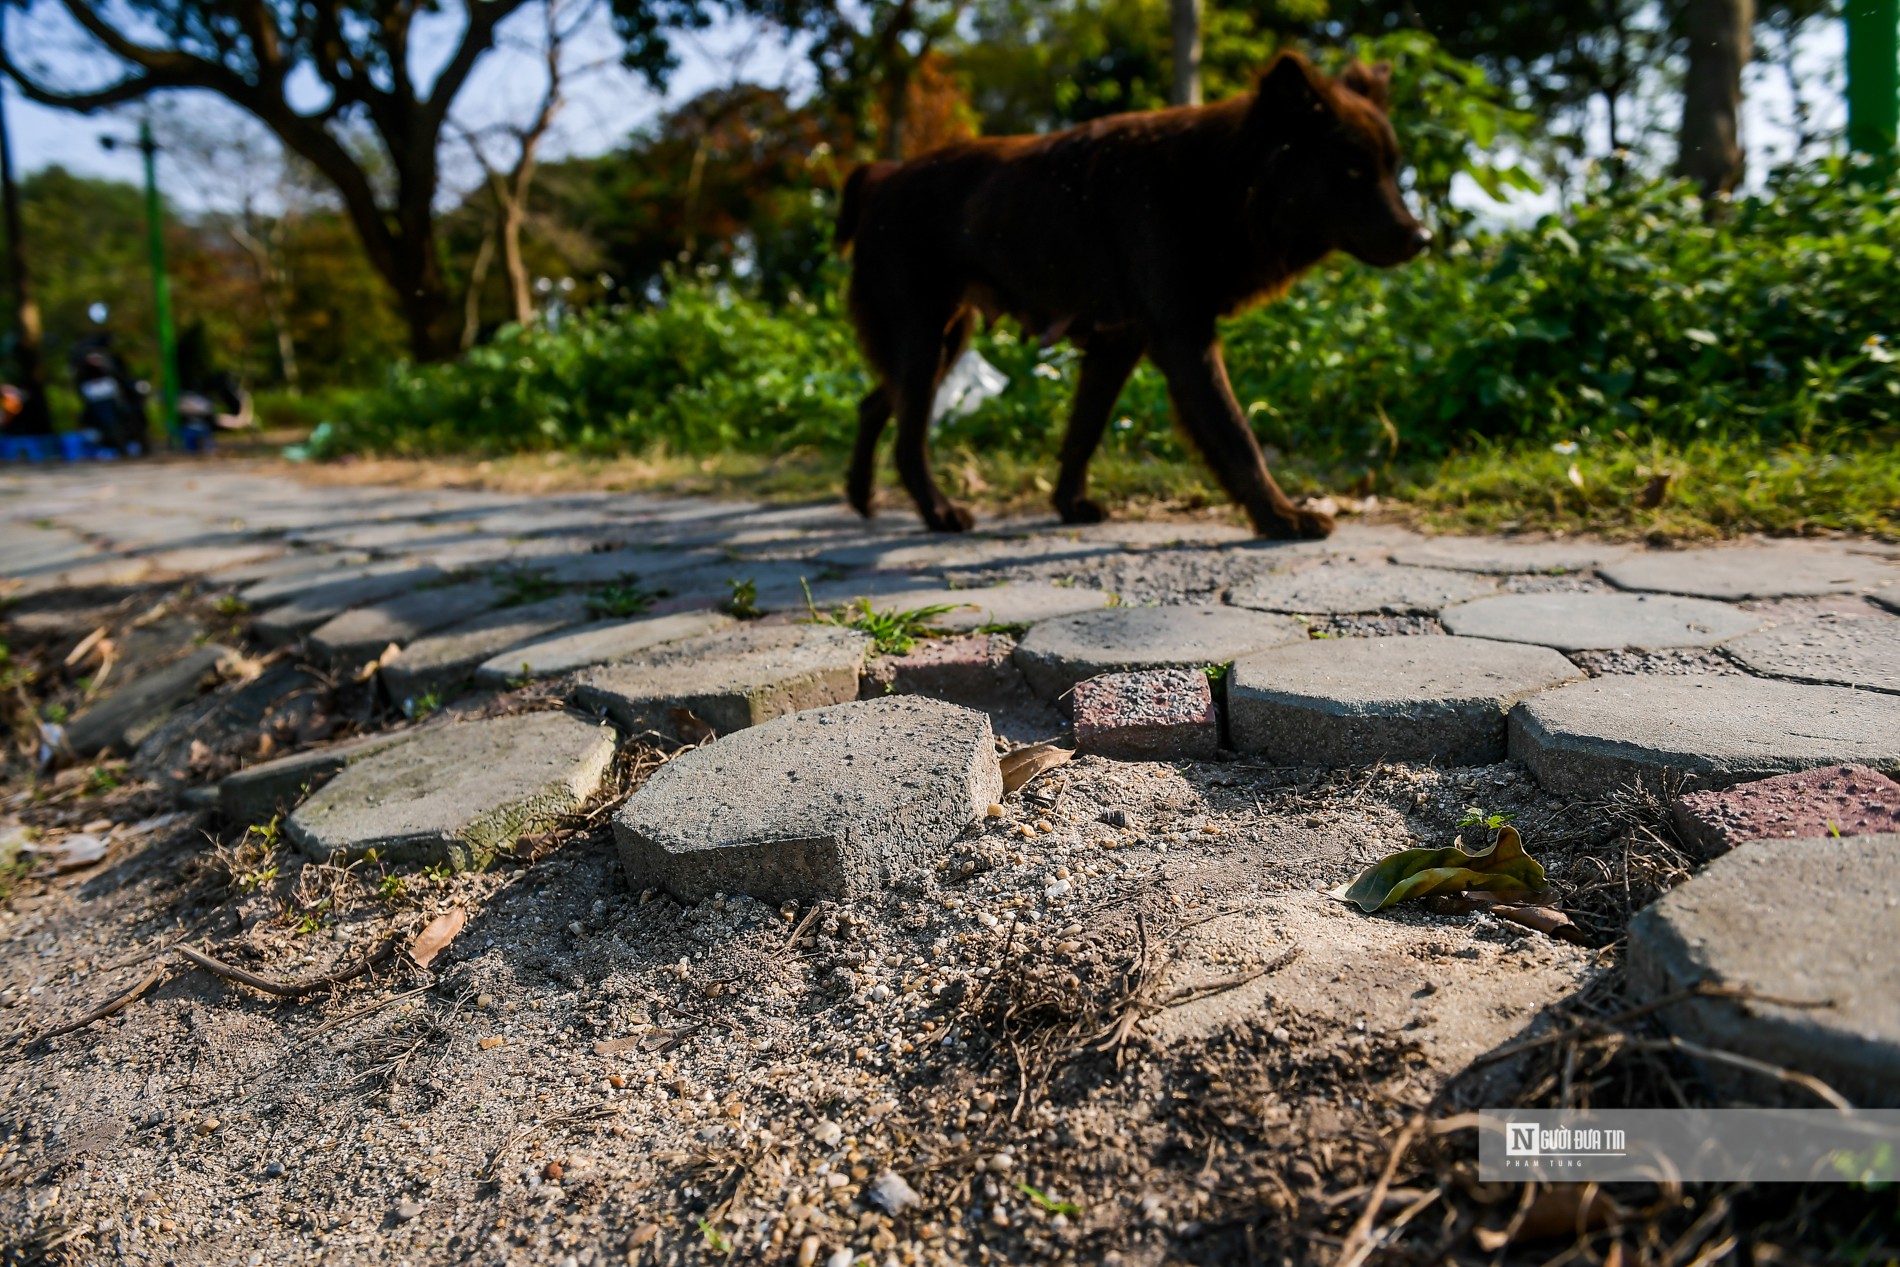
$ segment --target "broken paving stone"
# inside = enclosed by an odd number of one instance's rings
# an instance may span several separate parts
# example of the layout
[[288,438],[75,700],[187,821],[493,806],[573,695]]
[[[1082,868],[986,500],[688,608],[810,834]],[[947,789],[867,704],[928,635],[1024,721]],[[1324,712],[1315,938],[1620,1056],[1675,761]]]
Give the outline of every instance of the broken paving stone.
[[145,672],[86,706],[69,721],[65,733],[65,745],[78,755],[87,756],[109,749],[129,755],[176,709],[199,694],[207,679],[221,664],[238,656],[234,650],[215,644],[206,644],[163,666]]
[[588,620],[591,614],[582,595],[563,595],[540,602],[490,611],[409,643],[381,668],[381,677],[392,698],[398,701],[416,698],[430,691],[451,687],[468,679],[485,661]]
[[1507,714],[1513,704],[1527,695],[1582,678],[1583,674],[1558,653],[1547,648],[1458,637],[1386,637],[1314,640],[1275,648],[1236,661],[1228,683],[1229,724],[1235,746],[1277,765],[1363,765],[1380,759],[1478,766],[1505,759]]
[[[1884,834],[1841,838],[1759,841],[1724,855],[1636,916],[1629,929],[1627,973],[1640,998],[1650,1001],[1706,983],[1774,998],[1826,1005],[1795,1008],[1757,999],[1697,998],[1673,1005],[1659,1014],[1671,1031],[1690,1041],[1817,1077],[1859,1108],[1900,1108],[1900,937],[1900,835]],[[1726,1065],[1705,1067],[1720,1092],[1755,1103],[1793,1101],[1801,1107],[1821,1107],[1810,1093]]]
[[375,658],[391,644],[406,645],[433,631],[471,620],[498,607],[506,595],[495,583],[484,579],[432,588],[424,588],[341,613],[313,631],[309,641],[314,652],[350,664]]
[[[252,626],[259,639],[273,645],[291,642],[351,609],[440,582],[445,574],[438,569],[399,561],[344,570],[362,573],[340,580],[334,576],[298,592],[258,616]],[[239,598],[257,608],[270,600],[251,597],[252,590],[240,591]]]
[[1173,667],[1197,669],[1230,663],[1241,656],[1276,645],[1306,639],[1305,626],[1289,617],[1268,615],[1232,607],[1203,605],[1144,608],[1117,607],[1042,622],[1033,627],[1018,645],[1013,657],[1034,691],[1043,699],[1060,700],[1079,681],[1109,673]]
[[1527,766],[1546,790],[1565,797],[1601,797],[1632,783],[1673,792],[1676,779],[1688,790],[1719,787],[1822,765],[1861,764],[1883,769],[1900,768],[1900,711],[1889,696],[1837,687],[1805,685],[1736,675],[1615,676],[1574,683],[1524,699],[1509,716],[1509,756]]
[[479,869],[522,835],[547,831],[575,812],[597,791],[612,761],[617,742],[613,731],[559,711],[498,717],[418,731],[405,743],[351,763],[288,818],[285,832],[303,852],[315,858],[359,857],[371,849],[390,861],[447,864],[455,870]]
[[1074,726],[1077,749],[1122,761],[1211,760],[1219,746],[1219,725],[1207,673],[1196,669],[1159,669],[1104,675],[1077,683],[1073,692]]
[[1828,766],[1741,784],[1724,790],[1696,792],[1678,796],[1672,804],[1672,819],[1680,838],[1712,857],[1753,840],[1900,833],[1900,784],[1872,768],[1852,766]]
[[801,712],[723,737],[667,763],[632,796],[613,821],[630,887],[658,886],[689,903],[720,893],[743,893],[767,902],[854,897],[875,893],[897,877],[927,865],[1004,793],[989,721],[981,712],[918,697],[890,697]]
[[1480,537],[1440,537],[1393,550],[1393,562],[1406,565],[1501,575],[1522,574],[1567,574],[1583,572],[1629,553],[1627,548],[1602,543],[1557,540],[1525,541]]
[[1441,624],[1452,634],[1551,647],[1561,651],[1648,649],[1712,646],[1761,626],[1761,617],[1709,600],[1662,595],[1646,595],[1593,592],[1548,592],[1503,595],[1453,606],[1440,613]]
[[1773,627],[1738,638],[1723,647],[1728,654],[1757,673],[1804,682],[1852,686],[1900,694],[1900,620],[1878,615],[1845,617],[1825,614],[1815,619]]
[[394,730],[327,745],[247,767],[221,780],[217,789],[217,807],[225,821],[240,825],[265,824],[273,817],[294,807],[309,790],[350,764],[409,740],[418,732],[411,730]]
[[855,630],[812,624],[764,625],[753,623],[674,644],[639,659],[597,667],[582,674],[576,685],[575,699],[586,708],[603,711],[632,734],[651,730],[669,734],[683,733],[675,710],[684,710],[722,736],[791,713],[856,699],[860,672],[871,639]]
[[1730,601],[1857,592],[1900,583],[1900,567],[1876,557],[1808,545],[1788,544],[1667,551],[1649,551],[1607,563],[1599,575],[1622,589],[1675,594]]
[[1265,573],[1231,588],[1227,601],[1235,606],[1274,612],[1321,614],[1385,613],[1392,614],[1432,614],[1449,605],[1494,592],[1494,582],[1469,572],[1328,560],[1293,571]]
[[591,666],[623,660],[658,647],[726,629],[737,623],[727,614],[715,611],[688,611],[665,616],[601,620],[566,631],[558,636],[534,641],[494,656],[477,668],[475,678],[479,685],[506,687],[563,674]]

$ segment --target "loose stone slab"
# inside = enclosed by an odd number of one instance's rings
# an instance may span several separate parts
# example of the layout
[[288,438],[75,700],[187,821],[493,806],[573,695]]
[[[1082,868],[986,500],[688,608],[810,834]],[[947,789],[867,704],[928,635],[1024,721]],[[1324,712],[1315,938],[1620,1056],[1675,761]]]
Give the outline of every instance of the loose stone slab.
[[1616,675],[1568,685],[1525,699],[1512,709],[1509,720],[1509,755],[1527,766],[1545,789],[1562,796],[1596,797],[1635,782],[1661,790],[1665,773],[1684,778],[1687,789],[1715,788],[1822,765],[1859,764],[1885,770],[1900,768],[1900,709],[1885,695],[1836,687],[1804,685],[1735,675],[1628,676]]
[[1391,557],[1399,564],[1500,575],[1519,574],[1562,574],[1584,572],[1627,554],[1627,548],[1600,543],[1557,540],[1541,541],[1517,541],[1478,537],[1442,537],[1394,550]]
[[582,668],[626,659],[653,648],[727,629],[736,623],[730,615],[715,611],[690,611],[665,616],[595,621],[554,637],[523,644],[491,657],[477,668],[474,675],[478,685],[502,687],[565,674]]
[[308,789],[350,764],[410,740],[416,732],[399,730],[374,734],[297,753],[246,768],[223,779],[217,786],[218,810],[227,822],[243,825],[267,823],[273,815],[292,809]]
[[675,710],[684,709],[722,735],[758,725],[782,715],[856,699],[859,673],[871,639],[853,630],[810,624],[775,625],[742,624],[737,627],[680,643],[639,659],[594,668],[580,676],[574,696],[584,707],[604,711],[629,732],[681,733]]
[[548,829],[578,808],[597,790],[612,761],[617,741],[612,731],[560,711],[499,717],[418,732],[408,741],[349,765],[290,816],[285,831],[301,850],[314,858],[357,857],[374,848],[380,857],[402,862],[445,863],[458,871],[482,867],[519,836]]
[[876,892],[899,876],[925,865],[1004,794],[988,717],[979,712],[920,697],[892,697],[800,712],[722,738],[664,765],[623,807],[613,822],[630,888],[657,886],[688,902],[720,893],[744,893],[766,901],[856,897]]
[[[1900,835],[1880,835],[1757,842],[1722,857],[1635,917],[1630,927],[1626,964],[1630,980],[1642,999],[1656,999],[1705,982],[1761,996],[1749,999],[1698,998],[1668,1007],[1661,1015],[1672,1031],[1691,1041],[1818,1077],[1860,1108],[1900,1108],[1900,953],[1900,902]],[[1772,1080],[1710,1066],[1711,1079],[1757,1102],[1796,1094]],[[1791,1008],[1763,1001],[1763,997],[1827,1002],[1827,1006]],[[1812,1098],[1801,1092],[1801,1107],[1815,1107]]]
[[[258,636],[267,643],[280,644],[294,641],[348,610],[441,581],[443,573],[432,567],[393,563],[372,572],[344,580],[333,580],[309,588],[257,617],[253,627]],[[246,590],[238,596],[245,599]]]
[[66,729],[65,743],[76,754],[89,755],[108,749],[128,754],[153,733],[172,711],[197,695],[206,677],[238,653],[220,645],[206,644],[163,666],[143,673],[85,707],[73,717]]
[[1672,551],[1651,551],[1614,561],[1599,569],[1603,578],[1624,589],[1679,594],[1731,601],[1858,592],[1900,582],[1900,568],[1879,558],[1799,545],[1773,546],[1766,545]]
[[1643,649],[1712,646],[1760,627],[1761,617],[1715,601],[1670,596],[1579,592],[1550,592],[1501,595],[1452,606],[1440,613],[1441,624],[1452,634],[1553,647],[1561,651]]
[[1805,682],[1832,684],[1900,693],[1900,621],[1883,616],[1843,617],[1825,615],[1817,619],[1774,627],[1741,637],[1724,646],[1727,653],[1758,673]]
[[1268,573],[1232,587],[1227,601],[1236,606],[1276,612],[1323,614],[1383,613],[1393,614],[1432,613],[1446,606],[1494,592],[1494,583],[1470,573],[1442,569],[1327,561],[1295,571]]
[[237,597],[252,607],[262,609],[309,597],[313,599],[327,597],[329,589],[363,581],[359,588],[343,592],[353,601],[368,602],[437,579],[444,574],[438,569],[400,559],[370,561],[359,555],[305,555],[289,556],[296,564],[257,579],[240,590]]
[[590,615],[583,595],[562,595],[542,602],[494,610],[410,643],[380,671],[392,698],[401,701],[468,679],[485,660],[588,620]]
[[1304,625],[1288,617],[1267,615],[1231,607],[1201,605],[1146,608],[1118,607],[1045,621],[1033,627],[1016,647],[1015,660],[1033,690],[1044,699],[1055,700],[1064,696],[1077,682],[1106,673],[1173,667],[1198,669],[1228,663],[1250,653],[1308,637]]
[[1725,790],[1696,792],[1678,796],[1672,803],[1672,820],[1683,840],[1713,857],[1750,841],[1785,838],[1813,838],[1900,832],[1900,785],[1878,771],[1858,766],[1828,766],[1746,783]]
[[432,631],[464,622],[495,609],[505,598],[504,592],[490,581],[480,580],[406,593],[341,613],[314,630],[309,639],[314,651],[337,660],[362,660],[376,657],[391,644],[406,645]]
[[1229,724],[1235,746],[1281,765],[1356,765],[1384,759],[1480,765],[1505,759],[1506,714],[1524,696],[1584,677],[1563,655],[1547,648],[1460,637],[1327,638],[1278,647],[1236,661],[1228,683]]
[[1115,759],[1145,761],[1212,759],[1219,746],[1219,725],[1209,682],[1204,671],[1189,669],[1158,669],[1104,675],[1077,683],[1073,692],[1074,726],[1078,749]]

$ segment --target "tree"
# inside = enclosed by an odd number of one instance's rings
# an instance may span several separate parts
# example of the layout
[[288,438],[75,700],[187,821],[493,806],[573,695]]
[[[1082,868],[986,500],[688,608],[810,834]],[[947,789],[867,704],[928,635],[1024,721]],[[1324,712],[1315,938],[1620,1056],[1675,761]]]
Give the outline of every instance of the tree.
[[1202,48],[1202,0],[1171,0],[1172,70],[1172,103],[1176,105],[1199,105],[1202,101],[1201,64]]
[[[432,83],[419,82],[415,21],[435,6],[405,0],[154,0],[40,0],[58,6],[116,68],[117,78],[97,88],[73,87],[42,65],[28,65],[7,49],[0,64],[28,97],[47,105],[89,112],[171,89],[200,89],[218,94],[263,122],[289,150],[314,166],[334,188],[373,268],[394,293],[414,357],[427,361],[452,355],[459,345],[459,317],[444,271],[437,235],[436,204],[441,182],[441,139],[452,105],[496,40],[499,26],[534,0],[466,0],[461,28]],[[626,62],[658,85],[674,64],[666,30],[707,23],[706,0],[614,0],[613,22],[626,43]],[[309,77],[322,86],[324,101],[313,109],[299,108],[293,85]],[[372,156],[352,142],[352,129],[365,129],[375,142]],[[377,181],[376,163],[387,163],[389,180]]]
[[1754,0],[1684,0],[1680,20],[1687,48],[1677,171],[1696,182],[1708,198],[1731,192],[1741,180],[1745,157],[1740,143],[1739,120],[1742,101],[1741,72],[1753,56]]

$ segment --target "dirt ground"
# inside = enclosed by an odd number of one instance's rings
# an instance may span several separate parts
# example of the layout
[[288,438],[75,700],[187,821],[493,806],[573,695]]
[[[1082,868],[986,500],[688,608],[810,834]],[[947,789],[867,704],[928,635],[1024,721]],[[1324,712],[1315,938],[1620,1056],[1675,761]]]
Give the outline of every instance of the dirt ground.
[[[1482,1106],[1696,1102],[1697,1072],[1659,1047],[1622,994],[1618,942],[1629,917],[1693,866],[1653,803],[1560,804],[1514,766],[1284,771],[1236,759],[1174,765],[1078,759],[1042,775],[969,831],[940,865],[876,899],[775,909],[738,895],[691,905],[626,887],[606,819],[670,752],[626,748],[610,795],[484,874],[303,860],[271,824],[222,824],[192,794],[243,759],[409,722],[375,691],[246,644],[241,618],[214,593],[158,589],[22,605],[12,619],[5,813],[40,834],[81,831],[105,842],[103,857],[10,865],[0,908],[0,1263],[826,1263],[1193,1263],[1893,1261],[1900,1211],[1891,1192],[1620,1188],[1610,1194],[1479,1183],[1467,1111]],[[253,654],[152,760],[36,771],[30,719],[73,699],[93,661],[65,662],[101,621],[125,658],[215,636]],[[1368,917],[1324,894],[1385,853],[1413,842],[1450,843],[1471,809],[1511,814],[1575,926],[1568,941],[1478,911],[1419,907]],[[277,984],[372,969],[287,1000],[191,965],[170,951],[183,943]],[[468,922],[426,969],[405,952],[423,926],[456,909]],[[462,712],[559,708],[550,688],[458,700]],[[143,985],[114,1015],[47,1037]]]

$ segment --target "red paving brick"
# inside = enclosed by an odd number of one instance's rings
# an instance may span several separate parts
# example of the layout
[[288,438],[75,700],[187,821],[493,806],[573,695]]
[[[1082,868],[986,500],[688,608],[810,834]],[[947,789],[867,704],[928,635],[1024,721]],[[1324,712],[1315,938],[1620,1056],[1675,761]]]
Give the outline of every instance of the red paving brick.
[[1217,716],[1208,680],[1203,671],[1187,669],[1158,669],[1103,675],[1078,683],[1073,692],[1075,735],[1079,749],[1119,759],[1136,760],[1196,759],[1213,757],[1219,745]]
[[1749,841],[1780,838],[1811,838],[1900,832],[1900,784],[1868,767],[1838,765],[1777,776],[1718,791],[1697,792],[1678,797],[1673,806],[1674,821],[1681,838],[1712,856]]

